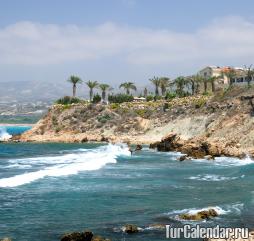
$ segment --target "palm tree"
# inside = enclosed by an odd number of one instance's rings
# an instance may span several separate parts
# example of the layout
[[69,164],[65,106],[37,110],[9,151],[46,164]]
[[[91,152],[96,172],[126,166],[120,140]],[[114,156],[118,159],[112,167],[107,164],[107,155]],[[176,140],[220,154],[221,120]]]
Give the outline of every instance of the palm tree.
[[248,68],[246,65],[244,66],[246,70],[246,77],[248,85],[248,87],[250,87],[250,83],[252,79],[252,78],[254,75],[254,69],[253,69],[251,64]]
[[129,95],[130,95],[130,90],[132,90],[136,91],[137,89],[134,83],[132,82],[126,82],[122,83],[119,87],[120,88],[122,88],[126,90],[126,94]]
[[148,94],[148,91],[146,87],[144,89],[144,97],[146,98]]
[[191,94],[193,95],[198,93],[199,92],[200,84],[202,81],[202,77],[199,75],[194,75],[186,77],[186,81],[188,85],[189,83],[191,87]]
[[160,85],[159,83],[161,90],[162,96],[165,96],[167,89],[168,86],[169,88],[170,84],[170,79],[166,77],[161,77],[160,80]]
[[220,80],[221,76],[212,76],[206,79],[206,81],[210,83],[211,83],[212,91],[213,92],[215,92],[215,83],[219,78]]
[[225,70],[222,72],[222,75],[226,76],[229,80],[229,85],[232,86],[233,82],[232,83],[232,79],[236,77],[236,71],[232,68]]
[[175,86],[176,84],[176,91],[179,96],[182,96],[184,93],[184,88],[185,86],[188,82],[186,78],[182,76],[177,77],[174,81]]
[[98,86],[98,82],[96,81],[90,81],[90,80],[86,82],[86,85],[89,87],[90,91],[89,89],[90,103],[92,101],[93,95],[93,89],[97,87]]
[[154,76],[152,79],[148,79],[154,84],[155,88],[155,96],[158,96],[159,94],[160,79],[160,78]]
[[111,89],[110,85],[106,84],[100,84],[99,87],[101,89],[102,93],[102,100],[105,101],[106,97],[106,91],[110,89]]
[[77,76],[71,75],[67,81],[71,83],[72,83],[73,87],[73,97],[77,96],[76,95],[77,84],[81,84],[82,82],[81,78],[80,78]]

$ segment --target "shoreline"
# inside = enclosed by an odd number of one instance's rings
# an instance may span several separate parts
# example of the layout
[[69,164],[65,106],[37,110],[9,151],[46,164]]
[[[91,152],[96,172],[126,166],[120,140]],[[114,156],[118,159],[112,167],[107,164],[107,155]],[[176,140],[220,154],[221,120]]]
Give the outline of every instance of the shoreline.
[[27,126],[28,127],[32,127],[36,125],[34,124],[23,124],[25,123],[21,124],[17,124],[5,123],[0,123],[0,127],[3,126],[3,127],[10,126],[17,126],[26,127]]

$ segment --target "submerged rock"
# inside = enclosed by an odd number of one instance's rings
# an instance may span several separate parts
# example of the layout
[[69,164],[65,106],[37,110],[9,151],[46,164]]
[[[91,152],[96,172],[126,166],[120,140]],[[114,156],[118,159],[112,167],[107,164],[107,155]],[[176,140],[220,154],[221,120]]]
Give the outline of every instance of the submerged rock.
[[99,236],[94,236],[92,239],[92,241],[112,241],[109,239],[104,239],[103,237]]
[[94,234],[90,231],[85,231],[83,232],[78,232],[68,233],[62,236],[61,241],[92,241],[93,235]]
[[166,228],[166,225],[162,224],[152,224],[148,226],[148,229],[155,230],[161,230]]
[[139,151],[142,150],[142,145],[138,144],[139,145],[136,145],[135,151]]
[[[75,232],[64,234],[62,238],[61,237],[61,241],[111,241],[110,239],[106,239],[98,235],[94,236],[93,232],[87,230],[83,232]],[[6,241],[8,241],[7,239]]]
[[127,224],[122,227],[123,232],[130,234],[139,232],[139,230],[137,226],[132,224]]
[[187,155],[183,155],[178,158],[179,161],[183,161],[187,159],[188,156]]
[[197,221],[207,219],[211,219],[209,218],[215,217],[219,215],[215,209],[207,209],[209,210],[204,210],[200,211],[195,214],[188,214],[190,213],[181,214],[180,213],[179,218],[186,220],[192,220]]

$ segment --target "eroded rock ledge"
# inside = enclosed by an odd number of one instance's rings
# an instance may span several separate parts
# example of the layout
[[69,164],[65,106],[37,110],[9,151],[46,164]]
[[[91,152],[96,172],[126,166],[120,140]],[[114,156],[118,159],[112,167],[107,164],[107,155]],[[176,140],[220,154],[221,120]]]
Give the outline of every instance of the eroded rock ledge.
[[192,138],[187,140],[181,139],[181,137],[175,133],[171,133],[164,137],[163,137],[161,141],[150,144],[150,148],[156,149],[159,151],[163,151],[167,152],[172,151],[177,151],[186,154],[186,158],[189,156],[193,158],[203,158],[208,157],[211,159],[215,157],[224,156],[232,156],[242,158],[246,156],[243,150],[242,151],[239,144],[232,141],[230,142],[222,142],[218,140],[216,141],[210,141],[203,137],[198,137]]

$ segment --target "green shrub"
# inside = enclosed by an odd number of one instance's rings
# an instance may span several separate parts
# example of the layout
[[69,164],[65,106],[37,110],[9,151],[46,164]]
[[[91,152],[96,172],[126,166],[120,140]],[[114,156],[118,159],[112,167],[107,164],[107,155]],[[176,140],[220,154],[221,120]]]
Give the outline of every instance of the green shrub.
[[199,108],[203,107],[206,103],[206,99],[205,98],[201,98],[194,101],[195,108]]
[[113,103],[110,105],[111,109],[118,109],[120,107],[119,103]]
[[57,100],[56,103],[59,104],[66,105],[76,103],[80,103],[81,101],[79,98],[67,96],[64,96],[64,97]]
[[97,92],[97,94],[93,96],[93,98],[92,102],[95,103],[99,103],[101,101],[101,97]]
[[110,115],[109,114],[105,114],[102,116],[98,116],[97,119],[100,123],[105,123],[109,120],[112,119]]
[[171,100],[177,97],[176,93],[168,92],[167,91],[165,98],[167,100]]
[[164,99],[162,98],[164,97],[158,95],[154,97],[154,99],[155,101],[160,100]]
[[154,100],[154,96],[153,95],[149,95],[146,97],[146,101],[153,101]]
[[108,101],[111,103],[117,103],[130,102],[134,100],[132,99],[134,99],[132,95],[122,94],[117,94],[115,95],[113,94],[108,96]]

